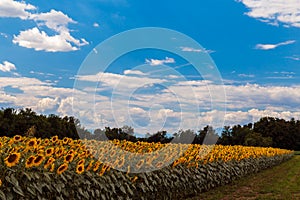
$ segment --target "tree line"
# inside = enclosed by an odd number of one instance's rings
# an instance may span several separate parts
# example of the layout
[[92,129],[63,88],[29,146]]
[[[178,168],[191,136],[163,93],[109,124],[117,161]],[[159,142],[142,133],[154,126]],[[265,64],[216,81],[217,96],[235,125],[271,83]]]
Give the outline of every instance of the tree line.
[[287,149],[300,150],[300,121],[295,119],[287,120],[271,117],[263,117],[257,122],[244,125],[225,126],[219,135],[211,126],[206,126],[202,129],[196,132],[192,130],[180,130],[174,134],[169,134],[165,131],[159,131],[155,133],[147,133],[142,139],[136,136],[132,127],[126,125],[120,128],[114,128],[106,127],[103,129],[97,129],[91,132],[86,129],[81,125],[79,120],[73,117],[61,117],[53,114],[47,115],[38,114],[29,108],[16,110],[12,108],[0,109],[0,136],[5,136],[12,137],[15,135],[28,135],[30,133],[39,138],[48,138],[57,135],[61,138],[68,137],[75,139],[83,138],[101,140],[111,140],[115,139],[132,141],[133,142],[142,141],[146,142],[175,143],[211,144],[234,145],[273,147]]

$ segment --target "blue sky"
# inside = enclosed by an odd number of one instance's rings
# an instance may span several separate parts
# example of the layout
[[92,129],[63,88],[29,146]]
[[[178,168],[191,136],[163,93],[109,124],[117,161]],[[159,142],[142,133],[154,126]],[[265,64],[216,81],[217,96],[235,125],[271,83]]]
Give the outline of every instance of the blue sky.
[[[14,0],[1,0],[0,5],[0,107],[31,107],[37,112],[46,114],[53,113],[60,115],[74,115],[87,127],[92,129],[97,127],[131,125],[139,132],[152,132],[163,129],[172,132],[179,128],[188,129],[196,129],[207,124],[220,126],[219,120],[225,125],[242,124],[255,121],[263,116],[273,116],[287,119],[300,117],[300,38],[300,0],[240,0],[176,1],[100,0],[75,1],[63,0],[42,1],[32,0],[18,1]],[[145,27],[157,27],[169,29],[182,33],[199,43],[204,48],[196,48],[187,44],[178,47],[184,53],[192,55],[201,60],[201,53],[213,60],[212,64],[220,74],[223,84],[213,82],[195,71],[195,67],[185,59],[175,53],[154,49],[137,50],[121,56],[112,63],[105,71],[97,68],[95,63],[93,74],[80,74],[80,69],[90,54],[96,54],[97,50],[107,52],[97,45],[111,37],[124,31]],[[81,88],[74,87],[74,80],[96,83],[96,90],[87,87]],[[171,71],[149,75],[152,70],[167,69]],[[134,88],[130,94],[124,95],[130,87]],[[212,107],[213,102],[217,103],[220,107]],[[151,38],[151,34],[145,33],[145,37]],[[224,92],[226,99],[221,96]]]

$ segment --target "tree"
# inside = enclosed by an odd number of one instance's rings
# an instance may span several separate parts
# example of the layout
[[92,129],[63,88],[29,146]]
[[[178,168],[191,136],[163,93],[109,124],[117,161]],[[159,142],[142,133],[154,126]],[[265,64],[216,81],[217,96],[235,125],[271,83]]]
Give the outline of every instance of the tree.
[[272,146],[272,138],[270,137],[264,137],[259,133],[254,132],[252,133],[251,133],[247,135],[246,135],[244,143],[245,146],[253,146],[268,147]]
[[193,130],[187,129],[189,130],[179,130],[179,132],[178,133],[174,133],[173,136],[174,137],[173,142],[176,143],[191,144],[195,139],[196,134],[195,134]]

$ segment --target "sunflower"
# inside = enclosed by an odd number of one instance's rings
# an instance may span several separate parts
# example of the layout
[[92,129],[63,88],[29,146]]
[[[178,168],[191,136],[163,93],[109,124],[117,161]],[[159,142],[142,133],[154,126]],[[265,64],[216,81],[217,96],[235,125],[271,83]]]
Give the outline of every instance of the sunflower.
[[46,147],[50,142],[51,141],[47,138],[43,140],[43,143]]
[[180,161],[178,159],[174,161],[172,165],[173,168],[179,164],[180,164]]
[[54,152],[54,148],[52,147],[50,148],[48,148],[45,153],[46,153],[47,158],[48,157],[51,156]]
[[69,154],[64,157],[64,162],[67,163],[72,162],[72,161],[74,158],[74,154]]
[[51,142],[54,143],[56,143],[58,140],[58,136],[56,136],[58,135],[54,136],[51,138]]
[[24,167],[29,168],[33,166],[33,162],[35,158],[35,156],[31,156],[26,160],[25,165],[26,166]]
[[138,169],[140,169],[144,163],[144,160],[142,159],[134,166]]
[[85,163],[85,159],[81,159],[80,162],[79,160],[77,164],[80,165]]
[[62,156],[64,152],[63,148],[59,148],[55,153],[56,158],[58,158]]
[[117,158],[116,162],[116,166],[119,168],[123,167],[123,166],[125,162],[125,157],[123,156],[118,160]]
[[103,165],[101,171],[99,172],[99,176],[102,176],[105,172],[109,166],[107,165]]
[[38,139],[37,140],[37,145],[40,145],[42,141],[40,138]]
[[38,166],[44,161],[45,157],[44,156],[40,154],[41,155],[37,155],[33,161],[33,166],[37,166],[36,167]]
[[21,154],[19,153],[15,153],[17,152],[13,153],[8,156],[4,159],[5,163],[8,167],[12,167],[18,164],[19,160],[20,160]]
[[63,140],[63,144],[65,145],[68,144],[69,140],[66,136]]
[[91,160],[89,164],[86,169],[86,171],[88,171],[92,168],[94,161],[95,160]]
[[29,147],[35,147],[37,144],[36,138],[33,138],[29,140],[26,145]]
[[61,174],[68,169],[68,163],[64,163],[61,165],[60,166],[57,170],[57,174],[60,175]]
[[76,169],[76,173],[81,174],[84,172],[84,164],[79,164],[81,165],[77,165]]
[[16,143],[21,141],[22,140],[22,136],[18,135],[15,135],[13,138],[14,142]]
[[157,168],[161,168],[163,165],[163,161],[162,163],[161,161],[157,163],[156,166]]
[[50,165],[52,165],[55,161],[56,160],[52,157],[50,157],[47,161],[45,165],[44,164],[44,169],[48,169]]
[[72,149],[68,151],[68,154],[74,154],[76,152]]
[[102,163],[99,161],[97,161],[94,166],[93,171],[96,172],[99,168]]

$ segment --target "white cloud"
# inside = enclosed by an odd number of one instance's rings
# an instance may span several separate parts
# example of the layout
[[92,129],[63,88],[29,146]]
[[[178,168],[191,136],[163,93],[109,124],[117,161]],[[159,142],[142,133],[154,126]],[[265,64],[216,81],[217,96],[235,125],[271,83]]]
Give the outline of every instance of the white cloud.
[[145,61],[146,63],[151,65],[152,66],[162,65],[164,64],[171,63],[175,63],[175,60],[173,58],[165,57],[166,58],[162,60],[156,59],[146,59]]
[[61,114],[62,115],[73,115],[72,109],[73,103],[73,97],[68,97],[66,98],[61,100],[60,104],[59,102],[59,108],[58,106],[57,112]]
[[36,10],[36,7],[30,4],[28,4],[23,1],[5,0],[1,0],[0,3],[0,17],[12,17],[24,19],[28,19],[31,14],[27,11]]
[[1,31],[0,35],[4,37],[4,38],[8,38],[8,35],[6,33],[2,33]]
[[0,62],[0,71],[7,72],[9,72],[13,70],[16,70],[16,68],[14,64],[7,61],[4,61],[2,65]]
[[199,49],[194,48],[190,47],[180,47],[182,51],[187,52],[194,52],[201,53],[199,52],[207,53],[211,53],[215,52],[211,50]]
[[[19,2],[11,0],[4,0],[0,2],[0,17],[15,17],[20,18],[24,20],[32,20],[37,22],[38,27],[36,27],[22,31],[18,35],[14,35],[13,39],[13,43],[26,48],[32,48],[37,51],[56,52],[61,52],[74,51],[79,49],[79,47],[89,44],[84,38],[78,39],[74,38],[70,33],[68,26],[71,22],[72,24],[78,23],[62,12],[52,9],[48,12],[42,13],[32,13],[27,11],[33,10],[37,9],[35,7],[22,1],[23,2]],[[39,30],[45,27],[55,32],[51,35],[47,35],[46,31]],[[1,16],[1,11],[3,12]]]
[[43,98],[39,100],[37,104],[37,109],[36,107],[37,111],[39,111],[44,112],[48,110],[53,110],[58,104],[58,99],[57,97],[53,99],[54,98],[45,97],[47,98]]
[[256,76],[252,74],[238,74],[239,77],[246,78],[253,78]]
[[300,61],[300,56],[298,55],[294,55],[292,56],[284,57],[286,58],[297,61]]
[[44,13],[32,14],[30,15],[30,19],[32,19],[37,22],[38,22],[40,26],[44,25],[51,29],[57,31],[55,32],[60,32],[67,31],[67,25],[70,23],[76,23],[75,21],[70,18],[65,14],[60,11],[58,11],[51,9],[50,12]]
[[115,88],[119,91],[126,90],[126,91],[142,87],[144,85],[158,83],[162,83],[166,81],[163,79],[159,79],[144,77],[128,76],[124,75],[105,72],[101,72],[95,75],[91,75],[77,76],[76,79],[80,81],[94,82],[98,82],[101,83],[101,87],[108,87]]
[[101,26],[99,24],[95,22],[93,25],[93,27],[99,28],[97,27]]
[[72,46],[72,42],[74,42],[74,39],[77,44],[81,43],[77,40],[76,40],[69,35],[68,36],[70,40],[66,39],[66,35],[62,35],[62,34],[51,36],[47,35],[44,31],[40,31],[39,29],[35,27],[35,28],[23,31],[22,30],[18,36],[14,36],[13,43],[17,44],[20,46],[28,48],[32,48],[36,50],[37,51],[41,51],[43,50],[47,52],[66,52],[71,51],[78,50],[78,47],[74,46]]
[[236,1],[241,2],[250,10],[246,14],[250,17],[256,18],[262,21],[272,25],[277,25],[282,22],[285,26],[289,26],[300,27],[300,0],[245,0],[238,0]]
[[255,48],[257,49],[264,50],[269,50],[274,49],[280,46],[283,46],[295,43],[297,41],[293,40],[289,40],[287,41],[275,44],[257,44]]
[[[281,86],[265,86],[256,84],[236,85],[214,85],[213,82],[199,81],[188,81],[174,82],[162,79],[156,79],[144,76],[139,77],[108,73],[101,73],[94,76],[86,76],[76,77],[80,80],[90,81],[99,82],[99,90],[103,89],[110,94],[109,90],[114,94],[113,98],[109,95],[101,93],[95,92],[95,88],[74,88],[62,88],[36,78],[16,77],[0,77],[0,104],[8,103],[13,106],[22,107],[29,107],[41,112],[55,112],[61,115],[73,115],[77,118],[88,128],[92,128],[108,126],[115,127],[120,127],[126,124],[135,126],[135,130],[141,133],[151,132],[155,132],[162,129],[170,132],[174,132],[181,128],[185,129],[190,128],[196,130],[208,124],[219,124],[220,119],[224,113],[217,107],[212,107],[212,101],[217,103],[213,105],[227,105],[227,113],[225,116],[225,125],[233,125],[239,123],[244,124],[258,120],[260,117],[271,116],[288,119],[292,117],[296,119],[300,119],[300,85],[296,85],[287,87]],[[155,92],[150,88],[151,93],[135,93],[136,89],[141,87],[147,82],[167,85],[167,88],[158,88]],[[11,93],[5,90],[6,87],[12,87],[21,91],[17,93]],[[226,93],[226,103],[222,97],[221,92],[225,89]],[[284,74],[289,74],[292,72],[281,72]],[[101,77],[101,81],[97,80]]]
[[98,52],[96,48],[93,48],[93,51],[96,55]]
[[125,70],[124,73],[126,75],[130,75],[128,74],[135,75],[144,75],[146,74],[141,71],[137,70]]

